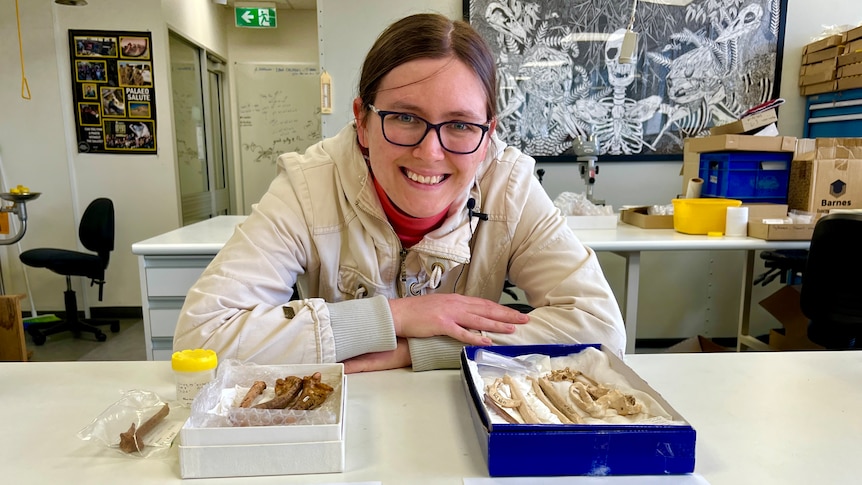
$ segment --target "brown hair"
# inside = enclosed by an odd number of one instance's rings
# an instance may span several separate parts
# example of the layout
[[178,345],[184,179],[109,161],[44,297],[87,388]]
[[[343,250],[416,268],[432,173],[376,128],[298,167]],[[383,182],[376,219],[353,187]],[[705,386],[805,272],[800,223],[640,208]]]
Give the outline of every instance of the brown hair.
[[359,86],[359,95],[363,103],[363,109],[368,110],[369,104],[373,104],[382,78],[395,68],[412,60],[427,58],[436,59],[452,57],[463,62],[474,71],[482,83],[487,94],[487,114],[489,120],[496,116],[496,71],[493,57],[486,43],[470,25],[463,21],[453,21],[440,14],[424,13],[408,16],[394,23],[381,33],[366,56],[361,72]]

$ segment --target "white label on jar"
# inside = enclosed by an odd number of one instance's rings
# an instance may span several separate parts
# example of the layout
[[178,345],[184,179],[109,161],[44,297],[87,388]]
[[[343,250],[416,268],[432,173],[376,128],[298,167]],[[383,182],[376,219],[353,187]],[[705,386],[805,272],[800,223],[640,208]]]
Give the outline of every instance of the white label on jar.
[[193,401],[203,387],[215,377],[215,370],[210,371],[196,372],[175,372],[176,380],[176,387],[177,401],[184,406],[190,406]]
[[205,382],[191,383],[185,383],[177,382],[177,400],[181,402],[184,405],[189,406],[197,395],[202,387],[206,384]]

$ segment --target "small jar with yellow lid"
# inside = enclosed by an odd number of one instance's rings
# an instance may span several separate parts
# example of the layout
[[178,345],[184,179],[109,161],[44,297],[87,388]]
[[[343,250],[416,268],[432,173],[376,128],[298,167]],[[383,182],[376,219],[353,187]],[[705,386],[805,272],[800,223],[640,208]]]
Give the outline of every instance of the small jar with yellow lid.
[[184,406],[190,406],[202,387],[215,378],[218,362],[217,355],[213,350],[205,349],[189,349],[173,352],[171,362],[176,381],[176,387],[177,401]]

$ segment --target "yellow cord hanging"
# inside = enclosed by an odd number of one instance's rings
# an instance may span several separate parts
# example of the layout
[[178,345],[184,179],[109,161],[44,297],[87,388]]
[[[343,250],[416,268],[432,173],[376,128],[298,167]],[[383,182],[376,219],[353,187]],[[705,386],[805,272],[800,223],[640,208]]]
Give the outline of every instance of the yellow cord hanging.
[[22,81],[22,90],[21,95],[23,99],[31,100],[31,94],[25,72],[25,68],[22,39],[21,30],[20,17],[19,4],[18,0],[15,0],[16,12],[16,17],[18,33],[19,51],[19,55],[21,67]]

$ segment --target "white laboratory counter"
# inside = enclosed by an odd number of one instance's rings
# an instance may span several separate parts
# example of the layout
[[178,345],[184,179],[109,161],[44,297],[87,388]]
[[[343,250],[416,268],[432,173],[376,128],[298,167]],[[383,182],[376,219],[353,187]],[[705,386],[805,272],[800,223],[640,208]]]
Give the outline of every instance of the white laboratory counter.
[[133,244],[132,253],[138,255],[142,297],[142,306],[145,334],[147,358],[151,360],[170,360],[172,353],[173,337],[177,320],[187,292],[234,231],[236,227],[247,216],[219,216],[174,230]]
[[[597,478],[490,480],[468,409],[458,370],[414,372],[405,369],[349,375],[346,417],[346,467],[344,473],[184,481],[180,477],[176,445],[166,457],[145,459],[126,456],[78,439],[75,435],[130,388],[152,391],[168,402],[175,398],[175,387],[169,362],[87,362],[41,363],[4,363],[0,372],[0,411],[5,413],[0,451],[4,484],[84,483],[89,484],[149,484],[190,483],[323,484],[366,482],[388,484],[463,484],[467,480],[485,485],[508,483],[596,483]],[[627,354],[625,361],[691,423],[697,434],[695,472],[713,485],[756,484],[760,485],[843,484],[859,483],[859,437],[862,433],[862,414],[857,411],[862,399],[862,352],[762,352],[698,354]],[[171,415],[180,416],[186,409],[173,409]],[[679,483],[668,476],[669,480],[649,483]]]
[[[163,360],[170,358],[173,334],[178,315],[188,289],[195,282],[209,262],[232,234],[236,225],[243,221],[246,216],[220,216],[165,233],[132,245],[132,252],[138,256],[141,276],[142,301],[147,343],[147,354],[150,359]],[[748,335],[754,256],[756,251],[782,249],[806,249],[810,241],[770,241],[746,237],[713,237],[683,234],[670,229],[644,229],[619,222],[615,229],[595,229],[575,230],[579,239],[594,250],[612,252],[626,258],[625,289],[623,297],[623,311],[627,336],[627,353],[635,353],[641,251],[746,250],[746,260],[740,274],[739,348],[748,347],[766,349],[765,344]]]

